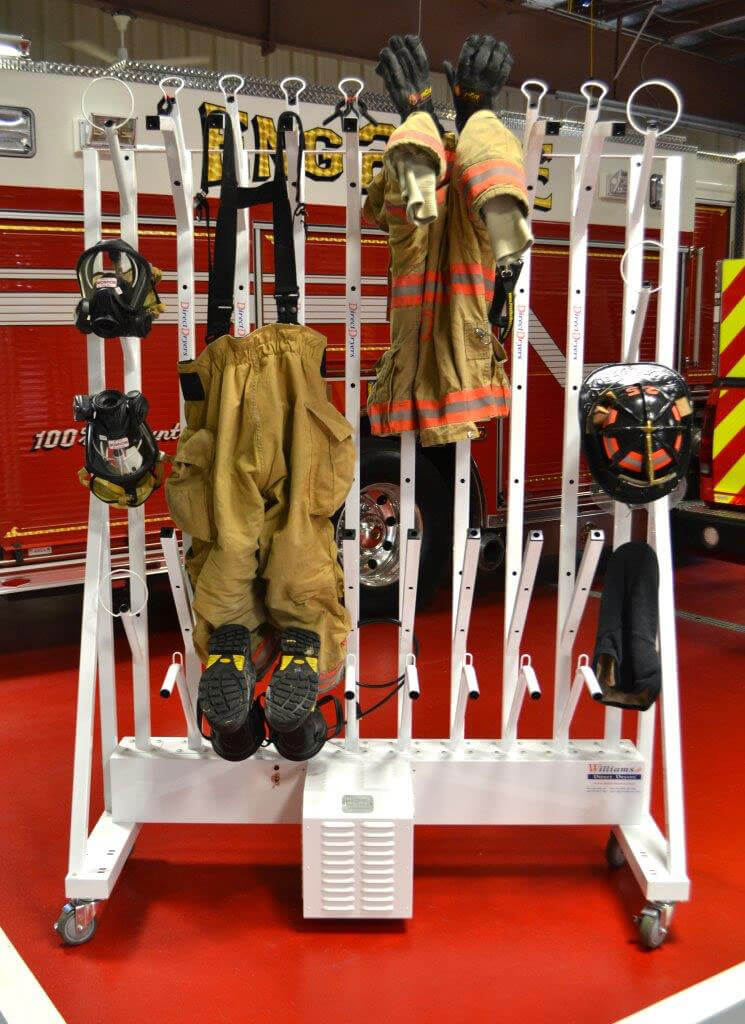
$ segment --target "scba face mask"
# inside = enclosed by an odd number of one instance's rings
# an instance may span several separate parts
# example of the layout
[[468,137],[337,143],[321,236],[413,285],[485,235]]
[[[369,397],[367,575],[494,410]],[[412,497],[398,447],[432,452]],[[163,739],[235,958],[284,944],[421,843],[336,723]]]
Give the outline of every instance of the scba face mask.
[[78,261],[76,271],[82,297],[76,308],[76,325],[83,334],[95,334],[103,338],[124,337],[144,337],[149,333],[153,320],[164,310],[155,287],[161,276],[160,271],[153,267],[132,247],[121,239],[102,242],[85,251]]
[[85,468],[80,470],[79,480],[102,501],[122,508],[139,507],[163,482],[163,462],[155,438],[145,420],[149,407],[146,398],[139,392],[133,391],[126,394],[113,390],[107,390],[93,396],[79,395],[75,397],[73,407],[76,420],[88,422],[85,445],[86,455]]

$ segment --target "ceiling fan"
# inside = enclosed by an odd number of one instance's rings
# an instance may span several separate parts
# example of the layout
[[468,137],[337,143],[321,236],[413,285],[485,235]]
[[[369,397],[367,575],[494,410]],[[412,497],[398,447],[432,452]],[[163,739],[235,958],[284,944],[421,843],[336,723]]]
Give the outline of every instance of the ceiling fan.
[[[64,45],[77,52],[109,65],[130,59],[126,43],[126,32],[134,16],[127,11],[114,11],[112,16],[120,37],[120,44],[115,54],[92,41],[83,39],[68,40]],[[160,64],[173,67],[204,66],[211,64],[211,58],[207,56],[181,56],[148,60],[149,63]]]

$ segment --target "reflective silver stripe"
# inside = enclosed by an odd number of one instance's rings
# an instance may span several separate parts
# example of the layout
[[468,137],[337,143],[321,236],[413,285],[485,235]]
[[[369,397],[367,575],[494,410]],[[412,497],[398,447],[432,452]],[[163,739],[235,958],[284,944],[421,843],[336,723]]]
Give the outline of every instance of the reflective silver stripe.
[[374,424],[380,424],[384,421],[391,423],[402,422],[417,418],[423,421],[435,421],[440,420],[447,421],[448,416],[454,413],[465,412],[478,412],[494,407],[499,410],[507,407],[508,403],[505,397],[492,394],[478,399],[454,402],[433,410],[416,409],[391,411],[386,414],[375,412],[368,412],[369,418]]
[[491,394],[477,399],[457,401],[441,405],[439,410],[431,410],[417,409],[418,414],[421,419],[445,418],[449,413],[482,409],[495,404],[496,408],[506,407],[507,403],[504,397]]
[[417,284],[395,285],[392,288],[392,296],[396,296],[415,295],[420,293],[426,284],[423,280],[422,282]]

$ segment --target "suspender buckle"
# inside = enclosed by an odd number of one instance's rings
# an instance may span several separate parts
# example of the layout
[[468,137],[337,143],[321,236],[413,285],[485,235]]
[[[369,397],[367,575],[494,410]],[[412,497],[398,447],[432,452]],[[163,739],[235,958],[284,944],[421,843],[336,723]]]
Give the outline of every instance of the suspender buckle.
[[293,289],[295,290],[279,292],[275,291],[275,297],[277,308],[277,323],[297,324],[299,297],[299,289]]

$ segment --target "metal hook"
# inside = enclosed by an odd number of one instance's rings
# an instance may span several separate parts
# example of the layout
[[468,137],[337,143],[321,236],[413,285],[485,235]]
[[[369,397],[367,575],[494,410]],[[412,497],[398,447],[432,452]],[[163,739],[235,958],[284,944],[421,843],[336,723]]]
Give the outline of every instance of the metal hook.
[[[339,91],[346,100],[353,102],[357,100],[364,88],[364,82],[358,78],[353,76],[349,76],[339,80],[337,87]],[[346,83],[354,83],[359,86],[356,91],[352,92],[345,87]]]
[[[662,79],[651,79],[643,82],[634,88],[628,98],[626,108],[627,119],[632,128],[639,134],[644,136],[653,134],[657,136],[665,135],[673,129],[679,121],[682,113],[682,96],[678,89],[669,81]],[[676,111],[672,121],[668,126],[661,130],[651,126],[645,129],[640,126],[634,118],[632,106],[635,96],[643,89],[652,86],[662,87],[670,92],[676,104]]]
[[[280,81],[280,88],[285,98],[287,105],[292,107],[297,105],[300,97],[307,87],[307,82],[301,76],[288,76]],[[300,83],[300,88],[291,98],[287,84],[294,82]]]
[[548,92],[548,86],[545,81],[538,79],[527,79],[521,86],[521,91],[527,100],[529,109],[539,109],[543,99]]
[[[158,84],[163,96],[167,100],[174,99],[183,89],[185,85],[185,79],[176,75],[169,75],[161,79]],[[171,90],[171,94],[165,90],[168,83],[178,83],[175,88]]]
[[[245,80],[240,74],[234,73],[226,73],[220,77],[218,83],[219,87],[226,99],[230,96],[233,96],[243,88],[245,84]],[[238,87],[228,91],[224,83],[231,80],[235,80],[239,83]]]
[[[609,91],[607,84],[599,80],[588,80],[580,87],[580,92],[587,102],[589,110],[593,110],[599,108],[602,101]],[[593,90],[597,90],[598,96],[593,95]]]

